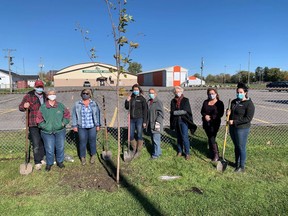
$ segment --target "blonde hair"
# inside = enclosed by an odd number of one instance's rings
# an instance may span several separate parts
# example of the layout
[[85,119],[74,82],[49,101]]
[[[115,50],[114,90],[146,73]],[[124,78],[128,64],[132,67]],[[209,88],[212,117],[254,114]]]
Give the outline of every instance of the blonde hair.
[[184,89],[183,88],[179,86],[175,86],[173,91],[175,94],[177,89],[180,90],[180,91],[183,95]]
[[154,88],[150,88],[148,92],[150,92],[150,90],[154,91],[155,95],[156,94],[158,93],[156,89]]

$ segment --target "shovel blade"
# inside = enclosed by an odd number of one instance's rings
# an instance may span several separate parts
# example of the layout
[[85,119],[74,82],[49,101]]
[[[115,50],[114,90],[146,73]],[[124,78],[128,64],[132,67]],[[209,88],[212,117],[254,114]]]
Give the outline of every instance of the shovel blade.
[[104,151],[103,150],[102,155],[103,160],[110,160],[112,157],[112,152],[110,151]]
[[131,151],[124,151],[123,157],[125,162],[128,162],[132,160],[133,159],[133,155],[132,155]]
[[228,163],[226,161],[222,160],[220,162],[219,160],[216,167],[217,169],[217,171],[222,172],[224,172],[226,170],[227,166]]
[[20,169],[20,174],[23,175],[27,175],[31,173],[33,169],[33,167],[31,163],[26,163],[28,164],[24,163],[26,164],[21,164],[20,167],[19,171]]

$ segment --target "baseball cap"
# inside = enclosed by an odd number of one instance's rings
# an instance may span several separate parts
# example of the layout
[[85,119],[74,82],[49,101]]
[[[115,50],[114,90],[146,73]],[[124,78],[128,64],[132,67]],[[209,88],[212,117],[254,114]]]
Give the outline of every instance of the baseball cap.
[[44,87],[44,83],[40,80],[36,80],[34,86],[37,87]]

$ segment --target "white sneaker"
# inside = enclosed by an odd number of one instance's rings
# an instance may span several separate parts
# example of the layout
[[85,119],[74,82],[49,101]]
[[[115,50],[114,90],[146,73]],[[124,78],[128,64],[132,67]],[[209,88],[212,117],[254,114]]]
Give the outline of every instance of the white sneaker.
[[46,161],[45,160],[41,160],[41,164],[44,165],[46,165]]
[[35,166],[35,170],[41,170],[42,164],[36,164]]

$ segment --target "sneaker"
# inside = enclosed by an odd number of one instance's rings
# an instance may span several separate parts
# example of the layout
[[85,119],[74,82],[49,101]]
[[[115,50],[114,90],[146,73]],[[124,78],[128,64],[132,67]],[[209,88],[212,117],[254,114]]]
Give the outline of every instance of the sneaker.
[[92,155],[90,159],[90,163],[93,164],[95,163],[95,155]]
[[186,155],[185,158],[186,160],[190,160],[191,156],[190,155]]
[[57,166],[62,169],[63,168],[66,166],[63,164],[63,162],[60,163],[57,163]]
[[41,164],[44,165],[46,165],[46,161],[45,160],[41,160]]
[[81,163],[83,166],[86,165],[86,158],[85,157],[81,157]]
[[41,170],[42,166],[41,162],[40,164],[35,164],[35,165],[34,169],[37,170]]
[[181,151],[180,153],[179,151],[177,154],[177,157],[181,157],[182,155]]
[[48,173],[51,169],[51,165],[46,165],[45,171],[46,170]]
[[244,173],[245,172],[245,168],[244,168],[239,167],[235,169],[234,172],[239,173]]

